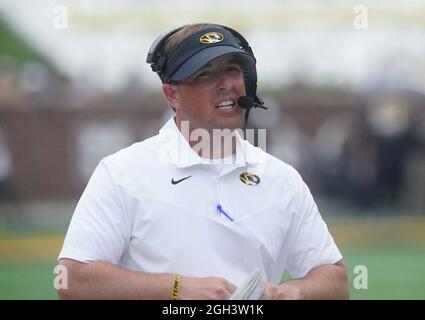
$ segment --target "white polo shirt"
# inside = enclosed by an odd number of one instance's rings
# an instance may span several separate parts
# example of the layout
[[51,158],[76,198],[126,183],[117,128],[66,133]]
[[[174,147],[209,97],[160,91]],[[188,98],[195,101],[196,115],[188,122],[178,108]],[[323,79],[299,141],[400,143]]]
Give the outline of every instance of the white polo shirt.
[[[135,144],[103,159],[94,172],[75,210],[59,258],[68,258],[87,263],[101,260],[116,264],[131,270],[152,273],[177,273],[189,276],[221,276],[238,286],[256,269],[260,267],[266,280],[275,284],[279,283],[285,267],[294,278],[302,277],[314,267],[339,261],[342,257],[320,214],[309,190],[296,170],[237,136],[235,164],[218,166],[198,156],[189,145],[171,118],[156,136]],[[239,176],[246,171],[259,177],[259,183],[245,184]]]

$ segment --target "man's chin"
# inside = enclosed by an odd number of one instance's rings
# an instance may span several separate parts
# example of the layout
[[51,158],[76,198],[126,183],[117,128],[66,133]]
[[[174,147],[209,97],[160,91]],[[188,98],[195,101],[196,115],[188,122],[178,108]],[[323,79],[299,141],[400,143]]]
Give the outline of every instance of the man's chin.
[[243,121],[239,119],[238,120],[232,119],[224,119],[221,121],[217,121],[215,124],[214,129],[222,129],[220,130],[227,129],[233,130],[237,129],[241,129],[243,126],[244,121]]

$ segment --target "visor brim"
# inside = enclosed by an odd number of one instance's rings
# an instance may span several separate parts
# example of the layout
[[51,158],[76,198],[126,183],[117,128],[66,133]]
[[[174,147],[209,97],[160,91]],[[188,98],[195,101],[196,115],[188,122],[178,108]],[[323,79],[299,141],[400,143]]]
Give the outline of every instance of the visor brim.
[[183,64],[169,79],[169,81],[182,81],[188,79],[203,67],[213,60],[220,57],[227,55],[233,54],[237,55],[239,59],[241,59],[242,66],[250,66],[255,65],[256,61],[254,57],[249,53],[240,49],[234,47],[228,46],[213,46],[205,49],[199,52],[194,55]]

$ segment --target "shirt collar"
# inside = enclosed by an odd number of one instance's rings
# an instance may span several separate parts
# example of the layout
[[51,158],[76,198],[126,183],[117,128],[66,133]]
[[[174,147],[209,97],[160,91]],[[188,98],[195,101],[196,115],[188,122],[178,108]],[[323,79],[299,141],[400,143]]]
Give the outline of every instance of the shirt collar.
[[[173,117],[171,117],[163,127],[159,130],[160,148],[158,151],[159,158],[159,162],[163,164],[173,164],[180,168],[185,168],[197,165],[209,164],[209,161],[199,156],[190,146],[188,142],[178,128]],[[265,155],[263,151],[257,147],[255,147],[241,137],[239,133],[236,133],[236,154],[234,168],[243,167],[242,166],[263,164],[265,160]]]

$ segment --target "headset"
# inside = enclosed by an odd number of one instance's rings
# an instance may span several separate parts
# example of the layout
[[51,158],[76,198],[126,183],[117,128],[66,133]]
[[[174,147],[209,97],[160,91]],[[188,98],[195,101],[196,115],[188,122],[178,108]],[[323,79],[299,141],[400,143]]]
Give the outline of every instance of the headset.
[[[146,62],[151,65],[152,70],[157,73],[163,83],[169,82],[170,75],[166,75],[167,67],[167,58],[163,53],[163,49],[165,44],[170,37],[186,26],[182,26],[173,29],[162,34],[153,42],[148,52]],[[265,108],[262,98],[257,95],[257,73],[255,63],[254,64],[242,67],[245,85],[245,89],[247,96],[251,98],[253,102],[250,107],[245,107],[247,110],[245,116],[246,123],[251,107],[256,107]],[[240,33],[233,29],[222,25],[214,25],[213,29],[221,29],[230,32],[237,41],[240,47],[239,49],[243,50],[255,60],[255,58],[251,47],[245,38]],[[199,31],[207,31],[208,27],[204,30]]]
[[152,70],[159,75],[160,78],[163,83],[165,82],[162,76],[162,74],[165,68],[166,62],[166,58],[162,51],[163,51],[163,47],[167,40],[174,34],[185,26],[181,26],[173,29],[162,34],[154,41],[149,50],[147,57],[146,62],[151,65]]

